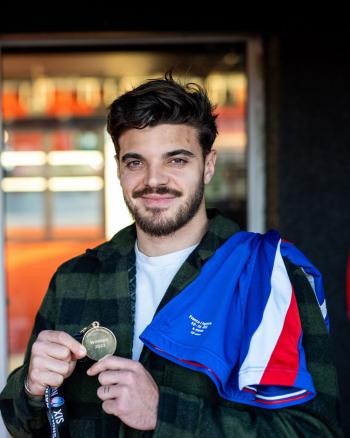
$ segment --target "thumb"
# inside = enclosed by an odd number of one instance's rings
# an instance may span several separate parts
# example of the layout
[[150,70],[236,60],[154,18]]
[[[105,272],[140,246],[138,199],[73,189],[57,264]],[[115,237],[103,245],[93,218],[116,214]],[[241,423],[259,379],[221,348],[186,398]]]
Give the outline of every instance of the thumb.
[[73,349],[75,350],[71,352],[72,360],[76,360],[84,358],[87,354],[86,348],[81,344],[80,344],[79,348]]

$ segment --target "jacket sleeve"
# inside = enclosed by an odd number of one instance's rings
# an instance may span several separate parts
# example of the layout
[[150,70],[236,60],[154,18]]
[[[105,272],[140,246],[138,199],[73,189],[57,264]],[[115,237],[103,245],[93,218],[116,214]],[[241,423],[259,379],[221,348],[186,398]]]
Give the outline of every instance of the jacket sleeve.
[[293,286],[299,309],[303,330],[303,346],[305,351],[308,369],[312,376],[317,394],[313,400],[297,406],[275,410],[269,410],[222,400],[216,402],[160,385],[160,399],[158,411],[158,424],[152,436],[159,438],[168,437],[185,437],[204,436],[208,438],[228,437],[233,436],[237,438],[273,436],[290,438],[311,437],[343,437],[339,421],[337,378],[330,351],[329,336],[312,288],[302,270],[285,259],[285,263]]
[[6,385],[0,395],[0,408],[4,422],[11,436],[24,438],[31,437],[46,437],[50,436],[50,431],[46,414],[45,405],[43,401],[29,400],[24,390],[24,381],[28,371],[32,345],[40,331],[54,328],[54,315],[56,314],[55,285],[56,274],[51,281],[47,292],[36,316],[33,329],[30,337],[22,366],[14,370],[9,376]]

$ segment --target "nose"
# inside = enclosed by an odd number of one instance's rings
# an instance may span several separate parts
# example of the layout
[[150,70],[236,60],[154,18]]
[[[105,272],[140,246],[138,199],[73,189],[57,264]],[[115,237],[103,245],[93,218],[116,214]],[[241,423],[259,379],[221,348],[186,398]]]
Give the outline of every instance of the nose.
[[168,176],[164,169],[160,165],[152,164],[153,165],[148,165],[147,168],[144,179],[144,185],[146,186],[153,187],[157,187],[162,185],[166,185],[168,182]]

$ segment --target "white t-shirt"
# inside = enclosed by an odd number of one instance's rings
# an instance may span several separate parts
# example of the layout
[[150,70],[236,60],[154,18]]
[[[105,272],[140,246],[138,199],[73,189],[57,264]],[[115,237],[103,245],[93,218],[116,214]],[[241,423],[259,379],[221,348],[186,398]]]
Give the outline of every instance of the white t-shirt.
[[179,251],[174,252],[160,256],[150,257],[140,252],[136,241],[135,245],[136,261],[136,295],[135,318],[132,359],[137,360],[139,359],[143,346],[142,342],[139,338],[140,335],[153,318],[156,310],[173,278],[183,263],[198,244],[192,246]]

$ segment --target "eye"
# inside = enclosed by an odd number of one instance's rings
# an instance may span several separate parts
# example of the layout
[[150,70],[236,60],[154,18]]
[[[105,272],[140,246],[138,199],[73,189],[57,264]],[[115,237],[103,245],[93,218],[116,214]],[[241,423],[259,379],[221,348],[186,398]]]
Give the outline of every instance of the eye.
[[170,163],[175,165],[177,166],[181,166],[186,164],[187,162],[188,161],[182,158],[176,157],[177,158],[172,158],[170,162]]
[[139,160],[133,160],[131,161],[130,161],[126,163],[126,167],[130,169],[136,169],[142,166],[142,162]]

